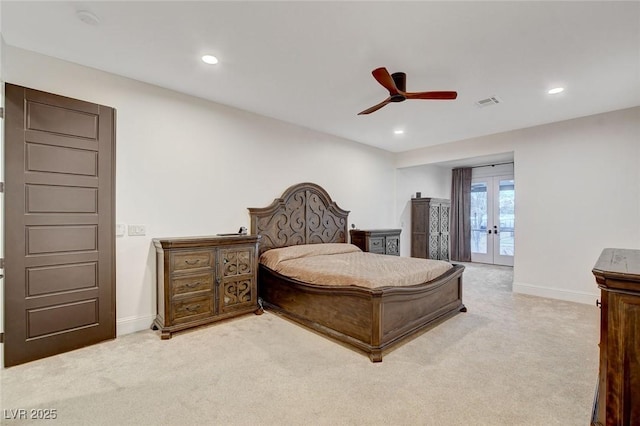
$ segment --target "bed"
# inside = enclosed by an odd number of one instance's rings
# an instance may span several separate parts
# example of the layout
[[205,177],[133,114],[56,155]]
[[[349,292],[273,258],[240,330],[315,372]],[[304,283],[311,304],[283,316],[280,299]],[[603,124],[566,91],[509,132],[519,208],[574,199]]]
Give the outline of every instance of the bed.
[[[391,285],[382,282],[366,285],[354,278],[354,284],[342,282],[338,285],[330,285],[292,277],[277,271],[268,251],[294,246],[320,244],[309,249],[296,247],[297,252],[315,251],[324,246],[348,247],[348,211],[341,209],[323,188],[313,183],[302,183],[290,187],[269,206],[262,208],[249,208],[251,220],[251,233],[261,235],[258,281],[260,302],[266,309],[367,354],[372,362],[382,362],[383,353],[430,327],[460,312],[467,312],[462,300],[462,283],[463,265],[449,265],[445,272],[432,279],[416,284],[402,285],[402,280]],[[367,253],[360,253],[365,257],[379,256],[384,263],[410,259]],[[426,260],[411,259],[418,262]]]

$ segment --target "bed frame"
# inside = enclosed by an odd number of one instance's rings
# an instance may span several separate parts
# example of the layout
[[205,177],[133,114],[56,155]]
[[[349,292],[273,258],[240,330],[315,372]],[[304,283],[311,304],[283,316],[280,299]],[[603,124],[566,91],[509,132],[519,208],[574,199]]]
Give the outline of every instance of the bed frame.
[[[457,265],[438,278],[426,283],[403,287],[385,287],[370,289],[353,286],[325,286],[311,284],[288,278],[261,264],[259,268],[259,294],[264,307],[315,331],[367,353],[373,362],[381,362],[384,351],[410,338],[419,332],[460,312],[467,312],[462,302],[462,274],[465,266]],[[290,187],[267,208],[249,208],[251,219],[251,233],[261,235],[260,254],[269,249],[301,244],[347,242],[347,218],[349,212],[339,208],[324,189],[314,183],[302,183]]]

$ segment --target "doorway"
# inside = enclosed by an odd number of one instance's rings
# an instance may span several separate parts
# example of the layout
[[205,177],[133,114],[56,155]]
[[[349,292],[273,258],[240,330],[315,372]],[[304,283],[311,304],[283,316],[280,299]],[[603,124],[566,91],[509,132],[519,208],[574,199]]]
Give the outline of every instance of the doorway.
[[473,262],[512,266],[515,252],[514,236],[515,232],[515,188],[513,175],[493,176],[477,177],[472,179],[471,198],[471,258]]

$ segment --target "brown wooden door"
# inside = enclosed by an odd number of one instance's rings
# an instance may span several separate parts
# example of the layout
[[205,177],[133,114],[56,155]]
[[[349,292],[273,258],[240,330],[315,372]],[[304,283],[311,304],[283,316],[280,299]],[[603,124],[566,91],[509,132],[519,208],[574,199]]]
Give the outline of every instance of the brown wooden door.
[[5,88],[5,178],[6,182],[5,243],[5,327],[4,362],[7,367],[82,347],[115,337],[115,237],[114,222],[115,112],[112,108],[8,84]]

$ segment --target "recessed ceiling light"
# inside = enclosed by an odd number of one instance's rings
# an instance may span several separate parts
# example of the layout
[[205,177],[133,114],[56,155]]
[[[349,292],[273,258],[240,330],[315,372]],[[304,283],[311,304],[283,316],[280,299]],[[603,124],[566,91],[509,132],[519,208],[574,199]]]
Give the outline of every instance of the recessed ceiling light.
[[211,55],[205,55],[201,57],[202,61],[208,64],[212,64],[211,65],[219,63],[218,62],[218,60],[215,56]]
[[562,87],[558,87],[556,88],[555,88],[548,90],[548,94],[556,94],[560,93],[564,91],[564,88]]
[[404,134],[404,130],[394,130],[394,134],[399,135]]
[[89,25],[91,25],[95,26],[99,24],[100,20],[96,15],[89,11],[85,10],[80,10],[76,12],[77,17],[83,22]]

